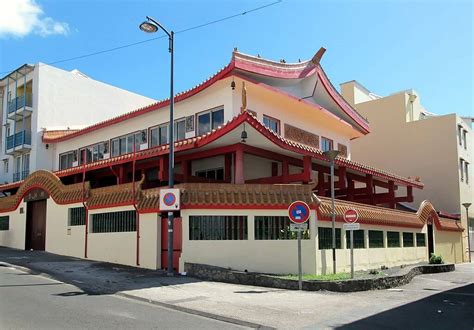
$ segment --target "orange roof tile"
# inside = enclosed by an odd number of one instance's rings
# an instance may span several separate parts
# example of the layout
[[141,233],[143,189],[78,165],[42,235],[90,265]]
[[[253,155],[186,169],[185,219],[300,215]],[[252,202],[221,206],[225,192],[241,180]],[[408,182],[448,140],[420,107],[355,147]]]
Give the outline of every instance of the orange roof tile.
[[67,130],[47,130],[43,131],[43,133],[42,138],[43,142],[48,142],[54,140],[63,138],[80,130],[73,129],[69,129]]

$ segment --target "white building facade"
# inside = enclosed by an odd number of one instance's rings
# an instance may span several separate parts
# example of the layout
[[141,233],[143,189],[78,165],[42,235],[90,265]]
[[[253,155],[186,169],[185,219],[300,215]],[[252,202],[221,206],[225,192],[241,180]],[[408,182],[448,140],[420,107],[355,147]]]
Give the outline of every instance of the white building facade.
[[35,170],[40,169],[53,170],[54,152],[47,144],[42,143],[43,130],[73,131],[105,119],[151,103],[152,99],[94,80],[77,70],[67,71],[41,63],[34,65],[25,64],[4,77],[0,79],[1,138],[0,162],[0,182],[4,183],[22,180]]

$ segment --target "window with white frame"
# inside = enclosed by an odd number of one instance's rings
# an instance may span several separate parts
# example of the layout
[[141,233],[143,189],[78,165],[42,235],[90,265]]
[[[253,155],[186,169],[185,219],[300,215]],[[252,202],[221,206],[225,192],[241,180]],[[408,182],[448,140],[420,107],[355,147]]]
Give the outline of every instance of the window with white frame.
[[323,152],[326,151],[333,150],[333,140],[323,137],[321,137],[321,149]]
[[160,145],[167,144],[168,142],[168,124],[163,124],[161,125],[150,129],[150,147],[154,147]]
[[200,135],[207,133],[216,128],[222,125],[224,121],[224,109],[217,109],[201,113],[197,115],[197,134]]
[[148,139],[146,130],[143,130],[136,132],[112,139],[111,144],[112,142],[112,157],[114,157],[134,152],[139,151],[141,147],[141,145],[146,144]]
[[280,121],[277,119],[264,115],[263,118],[263,124],[268,128],[275,132],[275,133],[280,134]]
[[77,162],[77,150],[73,150],[75,151],[70,151],[59,155],[59,169],[61,170],[73,167],[74,162]]
[[106,154],[109,154],[109,143],[108,141],[104,141],[84,148],[79,149],[80,155],[80,164],[83,164],[85,160],[87,162],[85,163],[95,162],[104,159]]
[[464,181],[464,159],[460,158],[459,162],[460,174],[460,180],[463,181]]
[[182,140],[185,139],[185,132],[186,134],[185,125],[185,118],[175,121],[174,126],[174,132],[173,137],[174,135],[174,141]]
[[9,159],[6,159],[2,162],[4,162],[4,172],[6,175],[9,171]]

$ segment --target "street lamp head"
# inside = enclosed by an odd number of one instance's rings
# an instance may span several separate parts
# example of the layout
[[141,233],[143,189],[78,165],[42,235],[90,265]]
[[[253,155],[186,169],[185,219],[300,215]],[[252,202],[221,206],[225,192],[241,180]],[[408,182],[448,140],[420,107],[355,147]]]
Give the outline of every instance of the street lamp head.
[[473,204],[471,203],[463,203],[462,205],[467,209]]
[[327,159],[328,157],[330,161],[334,161],[334,159],[338,156],[340,152],[337,150],[329,150],[322,153],[327,157]]
[[140,29],[141,30],[147,33],[154,33],[158,31],[158,26],[149,21],[145,21],[141,23],[139,27]]

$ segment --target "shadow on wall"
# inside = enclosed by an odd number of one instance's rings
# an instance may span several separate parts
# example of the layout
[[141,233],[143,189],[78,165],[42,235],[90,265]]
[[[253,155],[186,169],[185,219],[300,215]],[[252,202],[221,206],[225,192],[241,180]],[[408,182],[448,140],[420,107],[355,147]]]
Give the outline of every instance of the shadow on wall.
[[[462,287],[432,295],[423,299],[368,317],[336,328],[345,330],[354,329],[381,329],[385,328],[402,329],[451,329],[454,327],[457,329],[472,329],[474,322],[474,284],[471,283]],[[423,290],[431,291],[428,287]]]
[[[159,270],[151,270],[102,262],[87,260],[64,256],[57,255],[42,251],[29,251],[0,247],[0,262],[4,262],[28,268],[32,270],[32,274],[37,274],[44,273],[49,275],[54,279],[77,287],[84,292],[71,292],[63,295],[66,296],[74,296],[82,294],[94,295],[113,294],[122,291],[134,290],[155,287],[174,285],[182,285],[190,283],[200,282],[200,280],[183,276],[168,277],[165,271]],[[22,272],[17,275],[27,275]]]

